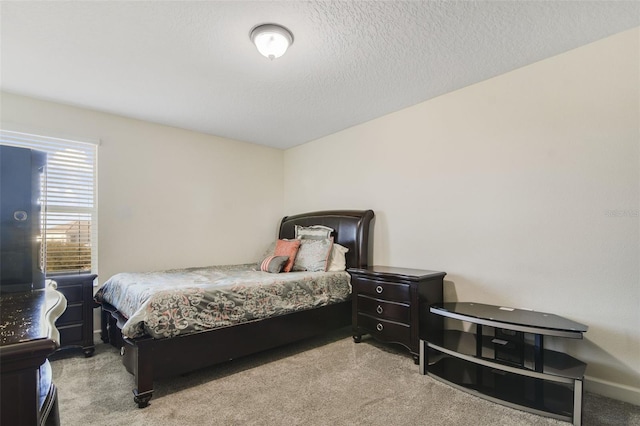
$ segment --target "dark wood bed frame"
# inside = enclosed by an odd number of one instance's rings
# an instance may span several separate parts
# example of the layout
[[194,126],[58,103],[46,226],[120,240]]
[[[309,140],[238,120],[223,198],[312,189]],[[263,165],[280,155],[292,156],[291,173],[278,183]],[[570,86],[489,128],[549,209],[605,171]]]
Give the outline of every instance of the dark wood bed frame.
[[[140,408],[146,407],[153,395],[153,380],[178,375],[317,335],[349,325],[351,321],[351,300],[344,302],[266,319],[170,338],[158,339],[143,337],[133,339],[123,338],[121,330],[125,320],[112,305],[102,303],[102,340],[120,348],[123,362],[127,370],[135,376],[134,400]],[[370,251],[372,247],[370,233],[374,219],[373,210],[337,210],[314,212],[284,217],[280,223],[279,238],[294,238],[295,226],[325,225],[334,229],[334,241],[349,248],[347,255],[347,268],[353,267],[362,268],[368,266],[371,256]]]

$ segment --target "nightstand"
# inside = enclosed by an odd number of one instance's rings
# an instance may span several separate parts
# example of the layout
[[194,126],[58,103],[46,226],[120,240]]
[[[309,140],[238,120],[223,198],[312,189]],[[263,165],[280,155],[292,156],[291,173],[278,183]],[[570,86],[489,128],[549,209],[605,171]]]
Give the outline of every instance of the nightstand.
[[443,279],[446,273],[434,271],[380,266],[373,266],[362,269],[351,268],[346,271],[350,274],[353,289],[352,300],[352,316],[353,338],[356,343],[360,342],[363,334],[369,334],[377,340],[388,343],[396,343],[404,346],[410,351],[416,365],[419,361],[419,347],[420,337],[427,334],[429,328],[438,329],[436,325],[432,325],[428,316],[420,317],[421,307],[443,302]]
[[93,274],[74,274],[72,275],[54,275],[46,277],[56,282],[58,291],[64,295],[67,300],[67,307],[64,313],[60,316],[56,322],[56,327],[60,333],[60,349],[72,347],[78,347],[82,349],[86,357],[92,356],[95,349],[93,338],[93,310],[94,306],[93,295],[93,283],[97,275]]

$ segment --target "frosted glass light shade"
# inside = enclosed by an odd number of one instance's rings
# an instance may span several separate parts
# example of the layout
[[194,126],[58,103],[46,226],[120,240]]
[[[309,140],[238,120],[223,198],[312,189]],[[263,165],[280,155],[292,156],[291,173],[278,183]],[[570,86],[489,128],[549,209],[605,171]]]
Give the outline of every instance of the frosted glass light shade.
[[250,32],[250,38],[262,55],[272,60],[281,56],[285,53],[288,48],[293,42],[293,37],[290,31],[281,26],[273,24],[264,24],[256,27]]

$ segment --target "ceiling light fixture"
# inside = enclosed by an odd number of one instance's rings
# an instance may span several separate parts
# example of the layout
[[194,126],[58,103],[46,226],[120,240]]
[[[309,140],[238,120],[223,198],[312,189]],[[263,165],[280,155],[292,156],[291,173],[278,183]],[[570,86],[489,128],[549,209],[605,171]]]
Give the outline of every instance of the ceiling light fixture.
[[259,52],[264,56],[272,60],[281,56],[285,53],[288,48],[293,42],[293,35],[288,29],[276,24],[262,24],[252,29],[250,33],[250,39],[256,46]]

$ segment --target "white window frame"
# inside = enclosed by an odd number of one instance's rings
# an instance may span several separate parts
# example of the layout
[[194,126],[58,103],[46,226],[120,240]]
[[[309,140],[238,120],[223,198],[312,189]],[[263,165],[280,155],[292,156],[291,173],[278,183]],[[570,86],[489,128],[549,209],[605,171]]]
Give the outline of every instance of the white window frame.
[[98,274],[98,268],[98,164],[98,152],[99,140],[64,136],[60,137],[53,135],[53,132],[33,130],[7,123],[0,123],[0,144],[17,147],[28,148],[46,152],[51,154],[61,147],[74,147],[80,149],[85,149],[89,148],[93,150],[93,205],[88,207],[74,206],[64,207],[47,203],[43,216],[43,235],[46,231],[47,214],[64,213],[90,215],[91,219],[91,271],[48,271],[45,265],[45,271],[47,275],[63,275],[79,273],[87,273]]

